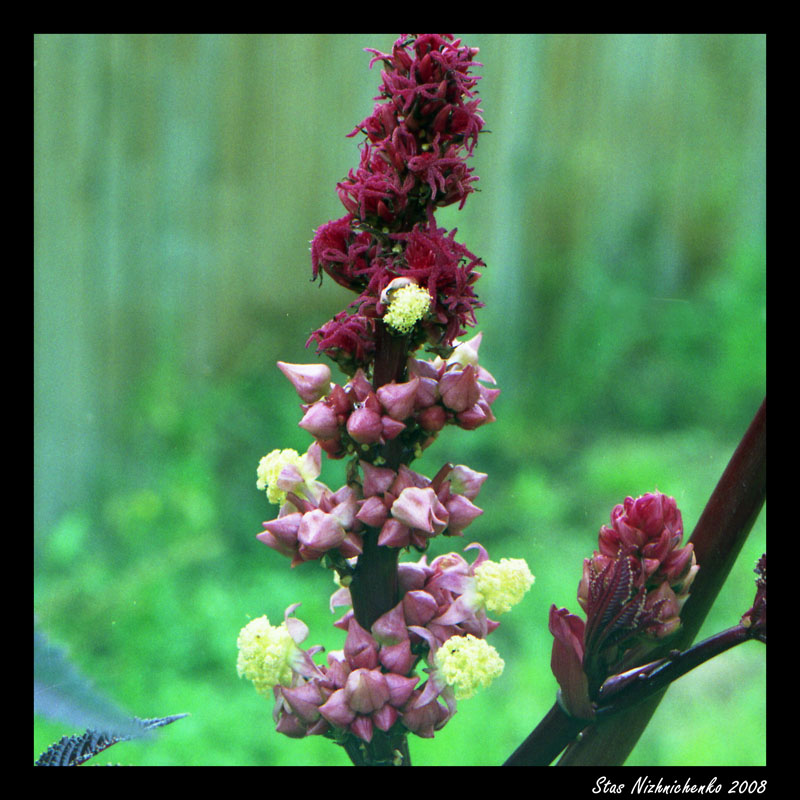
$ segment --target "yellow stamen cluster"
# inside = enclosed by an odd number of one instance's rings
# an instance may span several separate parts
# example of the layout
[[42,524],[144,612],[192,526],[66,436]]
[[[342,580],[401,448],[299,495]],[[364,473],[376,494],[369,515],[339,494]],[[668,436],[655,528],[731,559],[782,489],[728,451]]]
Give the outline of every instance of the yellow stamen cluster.
[[471,634],[453,636],[443,643],[436,652],[434,661],[440,675],[447,684],[453,686],[456,699],[467,699],[473,696],[479,688],[485,688],[502,673],[505,664],[494,648],[483,639],[478,638]]
[[496,613],[505,613],[521,601],[534,582],[535,578],[531,573],[524,559],[513,559],[503,558],[500,562],[486,561],[475,568],[476,588],[480,596],[479,600],[488,611]]
[[238,653],[237,668],[239,676],[251,680],[259,694],[270,699],[272,688],[277,685],[290,686],[292,679],[292,661],[298,649],[285,624],[275,627],[270,625],[267,615],[253,620],[241,630],[237,640]]
[[260,460],[257,470],[257,488],[261,491],[266,489],[269,502],[280,505],[286,500],[286,492],[278,488],[277,481],[282,469],[289,464],[296,466],[303,476],[310,480],[314,479],[317,475],[307,476],[303,474],[303,458],[293,449],[276,450],[272,451]]
[[409,332],[417,322],[425,316],[430,308],[431,298],[428,290],[415,284],[411,284],[397,289],[393,291],[388,309],[383,318],[385,323],[400,333],[404,334]]

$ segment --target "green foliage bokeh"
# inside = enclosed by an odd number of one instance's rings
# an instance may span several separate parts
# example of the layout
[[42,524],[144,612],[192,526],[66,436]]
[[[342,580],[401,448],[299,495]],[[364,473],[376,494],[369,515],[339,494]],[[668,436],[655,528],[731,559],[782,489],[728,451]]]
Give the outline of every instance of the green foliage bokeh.
[[[307,244],[315,227],[344,213],[334,187],[358,161],[357,140],[345,137],[371,110],[380,77],[363,48],[391,49],[391,35],[38,35],[34,39],[35,163],[35,610],[42,627],[104,691],[140,718],[191,711],[151,742],[118,744],[110,758],[133,764],[347,764],[344,752],[319,736],[295,742],[275,734],[269,705],[235,675],[236,635],[247,620],[266,613],[276,624],[292,602],[311,629],[309,643],[340,650],[343,639],[328,608],[332,577],[313,563],[295,569],[253,537],[276,511],[254,487],[258,459],[274,447],[307,448],[296,397],[274,362],[314,362],[306,337],[353,298],[331,281],[312,286]],[[688,534],[765,392],[765,40],[764,36],[484,35],[463,37],[480,51],[480,90],[487,127],[472,162],[481,181],[463,210],[445,209],[436,218],[488,264],[478,285],[482,362],[498,379],[497,423],[472,433],[447,429],[414,467],[431,476],[447,460],[490,473],[478,503],[486,511],[461,540],[434,541],[432,556],[479,538],[493,557],[526,557],[538,581],[492,638],[508,666],[498,683],[469,702],[434,740],[411,739],[416,764],[501,764],[554,702],[547,614],[551,602],[574,610],[582,563],[614,504],[656,488],[677,498]],[[764,652],[751,642],[709,663],[671,688],[629,764],[764,764]],[[763,512],[703,632],[733,625],[753,600],[752,565],[766,546]],[[37,754],[70,728],[36,719],[34,749]],[[327,461],[321,479],[340,486],[344,465]]]

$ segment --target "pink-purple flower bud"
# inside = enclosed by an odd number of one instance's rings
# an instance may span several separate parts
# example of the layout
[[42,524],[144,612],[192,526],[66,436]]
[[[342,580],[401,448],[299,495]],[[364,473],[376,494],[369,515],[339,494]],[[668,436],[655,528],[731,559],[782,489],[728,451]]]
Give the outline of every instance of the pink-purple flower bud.
[[440,399],[438,384],[438,377],[432,378],[424,377],[420,377],[418,389],[416,394],[415,405],[417,409],[425,409],[432,406],[437,403]]
[[441,405],[431,405],[419,412],[416,418],[419,425],[422,429],[431,433],[436,433],[442,430],[447,422],[447,413]]
[[388,517],[388,509],[382,500],[378,497],[373,495],[364,501],[356,516],[358,520],[371,527],[379,529],[386,521]]
[[285,556],[291,557],[295,556],[297,545],[297,535],[303,514],[296,512],[262,524],[265,530],[255,536],[258,540]]
[[[685,598],[698,569],[691,542],[681,547],[683,532],[682,516],[674,499],[655,491],[634,499],[629,497],[611,511],[611,526],[602,526],[598,538],[599,554],[612,558],[618,557],[620,553],[632,555],[641,563],[649,586],[654,586],[657,582],[666,580],[678,595]],[[586,586],[578,594],[586,596]]]
[[365,461],[359,461],[363,474],[363,495],[368,498],[374,495],[382,495],[389,490],[398,475],[394,470],[383,467],[377,467],[370,463]]
[[362,369],[358,369],[353,377],[345,388],[354,394],[356,403],[364,403],[370,395],[374,395],[372,385]]
[[371,631],[373,636],[378,643],[382,645],[394,645],[409,638],[404,617],[402,603],[399,603],[389,611],[382,615],[373,623]]
[[351,709],[344,688],[342,688],[333,692],[325,703],[319,707],[320,714],[331,724],[341,728],[347,728],[353,721],[356,715],[355,711]]
[[464,465],[456,465],[449,474],[448,478],[451,484],[451,492],[463,495],[470,500],[474,500],[478,495],[483,484],[487,478],[489,474],[476,471]]
[[387,702],[385,705],[373,713],[371,718],[375,727],[385,732],[389,730],[399,717],[399,711]]
[[390,693],[389,703],[398,708],[402,706],[408,701],[418,682],[417,676],[408,677],[396,672],[387,672],[385,677]]
[[395,644],[382,646],[379,655],[380,662],[383,667],[391,672],[401,675],[407,674],[413,667],[416,662],[417,658],[411,651],[410,637],[405,639]]
[[307,726],[296,716],[292,713],[280,713],[280,717],[276,725],[276,731],[285,735],[290,738],[297,739],[304,738],[309,732]]
[[429,487],[424,488],[410,487],[402,491],[391,507],[391,514],[400,523],[420,530],[430,534],[438,535],[447,527],[449,516],[447,509],[439,500],[433,489]]
[[481,426],[492,422],[496,419],[489,406],[485,401],[479,400],[477,403],[468,409],[456,415],[456,421],[459,427],[465,430],[474,430]]
[[361,444],[373,444],[377,443],[382,439],[383,429],[383,425],[380,414],[365,406],[354,410],[347,421],[347,431],[353,440]]
[[441,729],[453,714],[455,709],[449,710],[440,704],[436,697],[420,707],[415,706],[423,690],[415,690],[401,712],[402,723],[405,727],[422,738],[432,738],[437,730]]
[[281,687],[281,694],[287,702],[296,716],[307,725],[312,724],[320,718],[319,707],[326,701],[318,682],[313,681],[294,687]]
[[339,546],[345,538],[347,532],[333,514],[326,513],[320,509],[315,509],[303,515],[297,534],[300,555],[305,560],[313,560],[329,550]]
[[344,654],[351,668],[373,669],[378,666],[378,645],[370,634],[359,625],[354,617],[349,623],[347,636],[344,647]]
[[323,400],[315,403],[308,408],[298,425],[317,439],[328,440],[338,438],[340,431],[340,424],[338,416],[330,405]]
[[405,618],[408,625],[424,626],[438,614],[438,604],[432,595],[425,591],[421,590],[412,590],[405,594],[402,601]]
[[410,417],[415,407],[417,391],[420,383],[419,379],[415,377],[408,382],[398,383],[393,382],[380,387],[377,391],[377,397],[387,414],[393,419],[401,422]]
[[403,423],[391,418],[387,415],[383,415],[381,418],[382,426],[382,438],[388,441],[395,439],[402,431],[406,429],[406,425]]
[[455,494],[449,497],[445,502],[445,506],[449,516],[448,525],[448,533],[452,535],[460,534],[472,521],[483,513],[483,510],[474,505],[469,499],[462,495]]
[[350,727],[351,732],[353,733],[364,741],[368,743],[371,741],[373,733],[373,725],[372,716],[357,715]]
[[349,675],[345,687],[345,696],[351,709],[357,713],[369,714],[379,709],[389,700],[390,692],[384,676],[380,669],[369,669],[359,668],[352,671]]
[[466,411],[476,404],[480,398],[480,389],[473,367],[469,364],[464,370],[457,369],[446,372],[439,381],[439,389],[444,405],[458,413]]
[[406,525],[393,518],[388,518],[381,528],[378,540],[379,546],[397,547],[395,548],[407,547],[411,542],[411,529]]
[[278,361],[277,366],[289,380],[304,403],[313,403],[326,395],[330,389],[331,379],[331,372],[329,367],[324,364],[304,365],[294,364]]

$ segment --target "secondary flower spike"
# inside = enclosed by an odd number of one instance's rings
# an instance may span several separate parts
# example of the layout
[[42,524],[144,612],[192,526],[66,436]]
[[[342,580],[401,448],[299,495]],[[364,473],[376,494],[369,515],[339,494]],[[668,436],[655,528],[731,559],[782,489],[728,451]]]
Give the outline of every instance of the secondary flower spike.
[[571,714],[582,717],[591,716],[591,700],[607,676],[636,665],[628,662],[628,657],[638,657],[642,648],[635,646],[664,639],[680,627],[680,610],[688,598],[691,585],[698,570],[692,544],[682,545],[683,529],[682,517],[674,499],[654,491],[635,499],[629,497],[611,511],[611,524],[600,528],[597,551],[584,562],[583,575],[578,588],[578,600],[586,615],[586,622],[562,609],[551,608],[550,630],[554,637],[552,669],[561,687],[562,701]]

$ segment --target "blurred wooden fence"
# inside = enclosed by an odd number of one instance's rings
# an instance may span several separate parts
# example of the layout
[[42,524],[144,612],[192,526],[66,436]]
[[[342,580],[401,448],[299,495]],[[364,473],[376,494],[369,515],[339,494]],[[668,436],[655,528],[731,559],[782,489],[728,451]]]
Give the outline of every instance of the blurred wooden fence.
[[[371,111],[380,69],[367,70],[365,48],[391,49],[391,35],[39,35],[34,39],[35,480],[38,524],[48,524],[80,497],[103,453],[113,449],[113,426],[138,382],[164,362],[179,387],[187,377],[215,379],[268,367],[277,358],[302,359],[305,336],[351,299],[329,281],[321,292],[307,289],[309,240],[315,227],[343,213],[334,186],[358,161],[357,141],[344,136]],[[480,290],[489,305],[480,323],[496,337],[486,348],[505,358],[509,391],[533,366],[541,378],[558,352],[567,319],[617,280],[652,283],[653,294],[686,298],[736,237],[764,237],[765,37],[513,36],[465,36],[481,49],[481,91],[488,130],[474,160],[483,193],[472,197],[462,213],[441,216],[488,265]]]

